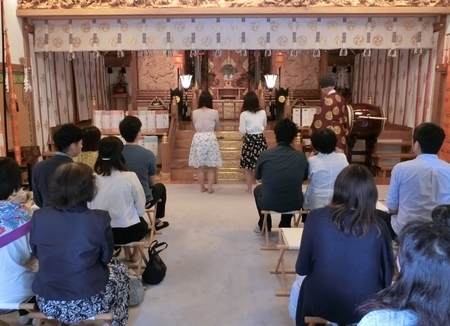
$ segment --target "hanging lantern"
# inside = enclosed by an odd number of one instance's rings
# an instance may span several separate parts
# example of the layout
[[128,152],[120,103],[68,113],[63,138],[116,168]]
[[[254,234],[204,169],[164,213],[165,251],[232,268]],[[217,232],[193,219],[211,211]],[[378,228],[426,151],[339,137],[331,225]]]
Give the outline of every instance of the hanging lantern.
[[275,64],[277,68],[280,68],[284,66],[285,60],[285,54],[281,52],[277,52],[275,56]]
[[184,56],[183,52],[177,52],[173,54],[173,61],[174,67],[178,68],[183,69],[184,63]]

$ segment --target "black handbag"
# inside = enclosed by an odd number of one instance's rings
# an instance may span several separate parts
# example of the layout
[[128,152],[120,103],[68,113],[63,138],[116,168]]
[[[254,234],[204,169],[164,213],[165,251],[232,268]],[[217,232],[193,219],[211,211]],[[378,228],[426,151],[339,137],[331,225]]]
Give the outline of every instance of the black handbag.
[[159,284],[164,278],[166,273],[167,267],[159,255],[159,253],[168,247],[168,244],[165,242],[158,243],[155,239],[150,245],[148,251],[148,256],[149,258],[143,273],[142,275],[142,279],[146,284],[153,285]]

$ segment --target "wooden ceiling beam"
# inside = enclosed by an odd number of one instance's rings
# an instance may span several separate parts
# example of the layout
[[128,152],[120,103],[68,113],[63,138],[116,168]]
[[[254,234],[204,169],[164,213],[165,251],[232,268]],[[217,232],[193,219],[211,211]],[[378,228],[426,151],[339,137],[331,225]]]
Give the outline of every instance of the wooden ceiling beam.
[[15,14],[19,17],[24,17],[32,19],[85,19],[150,18],[179,18],[183,17],[196,18],[207,18],[244,17],[248,18],[257,17],[342,17],[358,17],[393,16],[397,17],[414,16],[437,16],[450,14],[450,7],[397,7],[393,6],[377,7],[345,6],[347,7],[330,6],[314,7],[263,7],[203,8],[112,8],[86,9],[81,8],[61,9],[18,9]]

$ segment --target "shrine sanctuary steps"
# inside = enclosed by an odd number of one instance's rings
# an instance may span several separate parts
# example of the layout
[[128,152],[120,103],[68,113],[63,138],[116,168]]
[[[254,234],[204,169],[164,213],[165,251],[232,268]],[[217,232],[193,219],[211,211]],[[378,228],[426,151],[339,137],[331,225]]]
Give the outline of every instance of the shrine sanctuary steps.
[[384,178],[389,176],[395,164],[415,158],[415,155],[412,151],[412,128],[396,126],[391,124],[387,124],[379,137],[374,147],[372,157],[372,163],[376,170],[377,175]]
[[[245,181],[245,171],[239,167],[240,163],[241,150],[242,146],[242,138],[237,130],[228,130],[236,128],[225,123],[224,122],[222,128],[229,128],[226,130],[221,130],[216,133],[218,137],[219,145],[222,154],[223,166],[217,169],[216,183],[241,183]],[[193,168],[188,165],[190,147],[195,130],[178,130],[177,132],[171,166],[172,178],[173,181],[182,181],[195,183],[197,180],[197,169]],[[272,147],[276,145],[275,136],[272,129],[265,132],[268,147]]]

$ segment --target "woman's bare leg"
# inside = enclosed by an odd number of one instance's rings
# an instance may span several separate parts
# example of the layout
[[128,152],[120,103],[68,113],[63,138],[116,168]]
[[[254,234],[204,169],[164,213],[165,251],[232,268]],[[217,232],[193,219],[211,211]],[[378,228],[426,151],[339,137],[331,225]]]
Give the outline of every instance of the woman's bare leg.
[[140,258],[141,256],[139,251],[138,246],[133,246],[133,253],[131,257],[130,256],[130,261],[133,262],[137,262]]
[[198,176],[198,181],[200,186],[200,190],[201,192],[205,192],[206,190],[205,186],[204,173],[204,168],[205,167],[202,166],[198,167],[197,178]]
[[215,168],[213,167],[208,167],[207,173],[208,185],[208,191],[209,193],[213,193],[214,192],[213,187],[214,178],[215,174]]
[[245,175],[247,187],[246,192],[250,194],[252,194],[252,187],[254,183],[254,170],[250,169],[246,169],[245,171]]

